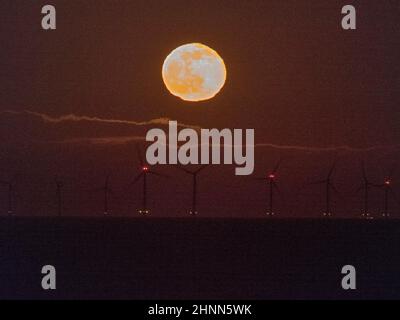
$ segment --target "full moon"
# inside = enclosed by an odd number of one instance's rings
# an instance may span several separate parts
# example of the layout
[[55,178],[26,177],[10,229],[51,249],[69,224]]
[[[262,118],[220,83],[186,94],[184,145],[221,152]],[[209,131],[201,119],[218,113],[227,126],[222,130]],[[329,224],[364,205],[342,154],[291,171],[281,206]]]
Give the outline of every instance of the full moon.
[[197,43],[192,43],[183,45],[173,50],[165,59],[162,69],[162,77],[165,84],[170,93],[186,101],[201,101],[213,98],[223,87],[226,79],[226,68],[223,60],[216,51],[203,44]]

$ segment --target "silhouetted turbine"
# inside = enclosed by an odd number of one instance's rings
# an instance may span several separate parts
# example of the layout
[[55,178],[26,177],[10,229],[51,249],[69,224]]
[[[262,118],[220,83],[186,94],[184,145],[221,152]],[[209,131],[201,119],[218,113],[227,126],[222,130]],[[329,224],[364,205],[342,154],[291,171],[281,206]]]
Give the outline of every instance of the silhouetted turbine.
[[368,179],[365,168],[365,164],[363,160],[361,163],[362,175],[363,182],[361,186],[358,188],[357,192],[364,191],[364,208],[362,213],[361,214],[362,217],[368,218],[372,218],[372,217],[369,212],[369,193],[370,187],[378,187],[378,185],[376,184],[371,183]]
[[178,166],[179,169],[190,175],[192,175],[192,180],[193,183],[192,188],[192,205],[190,211],[189,209],[189,214],[192,215],[196,215],[198,214],[197,207],[197,176],[200,172],[201,171],[207,167],[209,165],[204,165],[199,168],[193,171],[187,169],[181,166]]
[[14,182],[15,179],[11,181],[0,181],[0,184],[7,186],[8,190],[8,207],[7,214],[10,216],[14,214],[13,207],[13,200]]
[[147,181],[148,177],[147,177],[149,174],[159,176],[166,177],[166,175],[161,174],[154,171],[150,169],[148,165],[144,164],[139,148],[137,148],[138,157],[141,167],[141,171],[128,186],[129,187],[133,186],[135,184],[142,178],[143,180],[143,191],[142,202],[142,206],[143,207],[138,210],[139,213],[145,215],[150,213],[150,211],[147,206]]
[[331,195],[331,191],[336,192],[334,193],[339,194],[338,190],[336,188],[332,182],[332,177],[336,167],[336,161],[335,161],[330,169],[326,178],[326,179],[321,180],[314,182],[310,183],[313,184],[324,184],[325,186],[325,211],[323,214],[324,217],[328,217],[332,216],[331,204],[331,200],[332,196]]
[[382,184],[378,186],[384,189],[384,210],[382,214],[382,215],[384,218],[388,218],[390,216],[389,211],[389,202],[390,194],[393,198],[393,199],[397,201],[397,198],[392,188],[392,178],[394,170],[394,167],[391,171],[391,172],[387,178],[385,180],[383,184]]
[[103,213],[104,215],[108,215],[109,213],[109,195],[113,195],[114,194],[113,191],[110,186],[110,175],[106,175],[103,187],[97,188],[92,191],[103,192],[103,206],[104,210]]
[[281,164],[282,160],[283,159],[280,159],[271,172],[268,173],[266,177],[256,178],[256,180],[260,180],[267,181],[269,185],[269,209],[266,214],[268,215],[266,216],[271,216],[275,215],[273,204],[274,204],[274,192],[275,190],[279,192],[280,192],[279,188],[276,182],[276,178],[277,176],[276,174]]

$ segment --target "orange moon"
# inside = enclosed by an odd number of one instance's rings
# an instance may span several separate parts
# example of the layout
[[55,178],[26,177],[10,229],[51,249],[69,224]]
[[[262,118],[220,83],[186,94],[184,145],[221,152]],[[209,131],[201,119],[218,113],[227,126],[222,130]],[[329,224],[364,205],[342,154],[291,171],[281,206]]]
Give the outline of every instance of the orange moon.
[[194,102],[207,100],[212,98],[221,90],[225,83],[227,74],[225,65],[223,60],[216,51],[205,45],[198,43],[192,43],[183,45],[173,50],[165,59],[162,69],[162,77],[165,85],[170,93],[186,101],[190,101]]

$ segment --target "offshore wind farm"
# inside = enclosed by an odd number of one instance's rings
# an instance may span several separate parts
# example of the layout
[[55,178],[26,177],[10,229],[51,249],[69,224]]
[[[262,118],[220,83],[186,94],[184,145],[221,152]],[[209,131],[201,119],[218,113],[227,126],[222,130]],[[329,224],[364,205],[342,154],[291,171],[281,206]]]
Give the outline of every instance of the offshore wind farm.
[[[1,59],[0,88],[0,298],[9,299],[174,299],[315,299],[400,298],[400,256],[397,249],[400,235],[400,157],[399,105],[400,45],[398,1],[365,1],[348,6],[339,1],[194,1],[109,1],[97,0],[55,1],[47,5],[19,0],[0,2]],[[57,273],[57,290],[38,279],[52,267]],[[357,289],[343,282],[347,266],[357,271]]]
[[[90,189],[92,195],[103,192],[103,216],[113,215],[118,216],[124,215],[112,209],[113,205],[117,208],[122,206],[118,202],[124,197],[141,204],[135,210],[141,215],[149,215],[151,211],[148,201],[148,176],[165,178],[157,183],[160,189],[167,188],[171,191],[169,179],[183,179],[156,171],[146,164],[139,157],[139,171],[127,185],[113,190],[110,186],[111,173],[106,175],[103,187]],[[373,184],[367,178],[363,162],[361,179],[363,183],[355,193],[358,197],[354,203],[349,202],[353,209],[336,217],[349,219],[360,218],[372,219],[387,218],[400,219],[396,211],[400,203],[394,188],[394,182],[392,176],[384,178],[383,183],[379,184]],[[280,213],[274,205],[274,196],[279,196],[282,204],[283,192],[278,186],[278,170],[282,164],[280,159],[271,172],[267,171],[264,177],[254,178],[255,181],[266,182],[267,190],[262,188],[267,209],[263,214],[250,214],[250,217],[290,217],[283,210],[295,211],[297,208],[290,208],[286,204]],[[321,207],[321,214],[305,216],[303,217],[325,218],[334,217],[334,209],[332,203],[332,196],[334,195],[344,202],[346,197],[340,193],[333,183],[333,175],[337,164],[336,160],[324,179],[305,183],[294,187],[302,192],[305,188],[318,187],[323,191],[324,203]],[[4,201],[3,206],[3,216],[29,216],[26,211],[19,213],[16,208],[20,207],[18,201],[25,203],[21,191],[17,200],[13,193],[17,186],[15,182],[1,181]],[[196,166],[190,169],[185,166],[178,165],[177,169],[192,177],[191,198],[191,204],[187,212],[191,215],[198,215],[198,176],[208,165]],[[56,216],[68,215],[64,212],[63,181],[56,177],[54,178],[55,192]],[[381,200],[378,207],[377,205],[373,213],[369,208],[370,201],[369,197],[373,194],[377,195]],[[41,213],[34,213],[33,216],[52,216],[50,201]],[[244,199],[255,212],[259,211],[261,205],[258,201],[252,204],[252,199]],[[83,192],[87,194],[87,190],[72,188],[70,190],[70,197]],[[157,192],[153,194],[155,202],[163,201],[164,195]],[[216,214],[220,207],[205,206],[206,211]],[[181,213],[185,205],[180,200],[175,205]],[[132,191],[133,187],[140,181],[142,185],[141,191],[137,189]],[[361,198],[363,202],[363,210],[360,211],[357,206]],[[86,215],[81,213],[76,213],[70,211],[69,216]],[[133,218],[137,216],[134,211],[125,215]],[[313,198],[303,200],[311,202],[315,200],[315,194]],[[163,215],[165,211],[161,210],[157,216]],[[97,216],[93,212],[87,216]],[[114,198],[110,205],[110,196]],[[355,200],[354,196],[348,198]],[[217,213],[216,217],[221,216]],[[119,194],[114,191],[118,190]]]

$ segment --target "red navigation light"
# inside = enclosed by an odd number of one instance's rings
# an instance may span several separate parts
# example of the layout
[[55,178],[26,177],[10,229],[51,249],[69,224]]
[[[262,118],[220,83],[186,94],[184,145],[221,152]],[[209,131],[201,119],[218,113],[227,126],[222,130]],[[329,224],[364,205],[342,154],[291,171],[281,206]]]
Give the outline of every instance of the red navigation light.
[[391,181],[390,180],[386,180],[385,183],[385,185],[390,185],[391,183]]
[[270,179],[275,179],[275,174],[269,174],[268,177]]
[[142,169],[144,171],[148,171],[148,167],[147,166],[143,166]]

